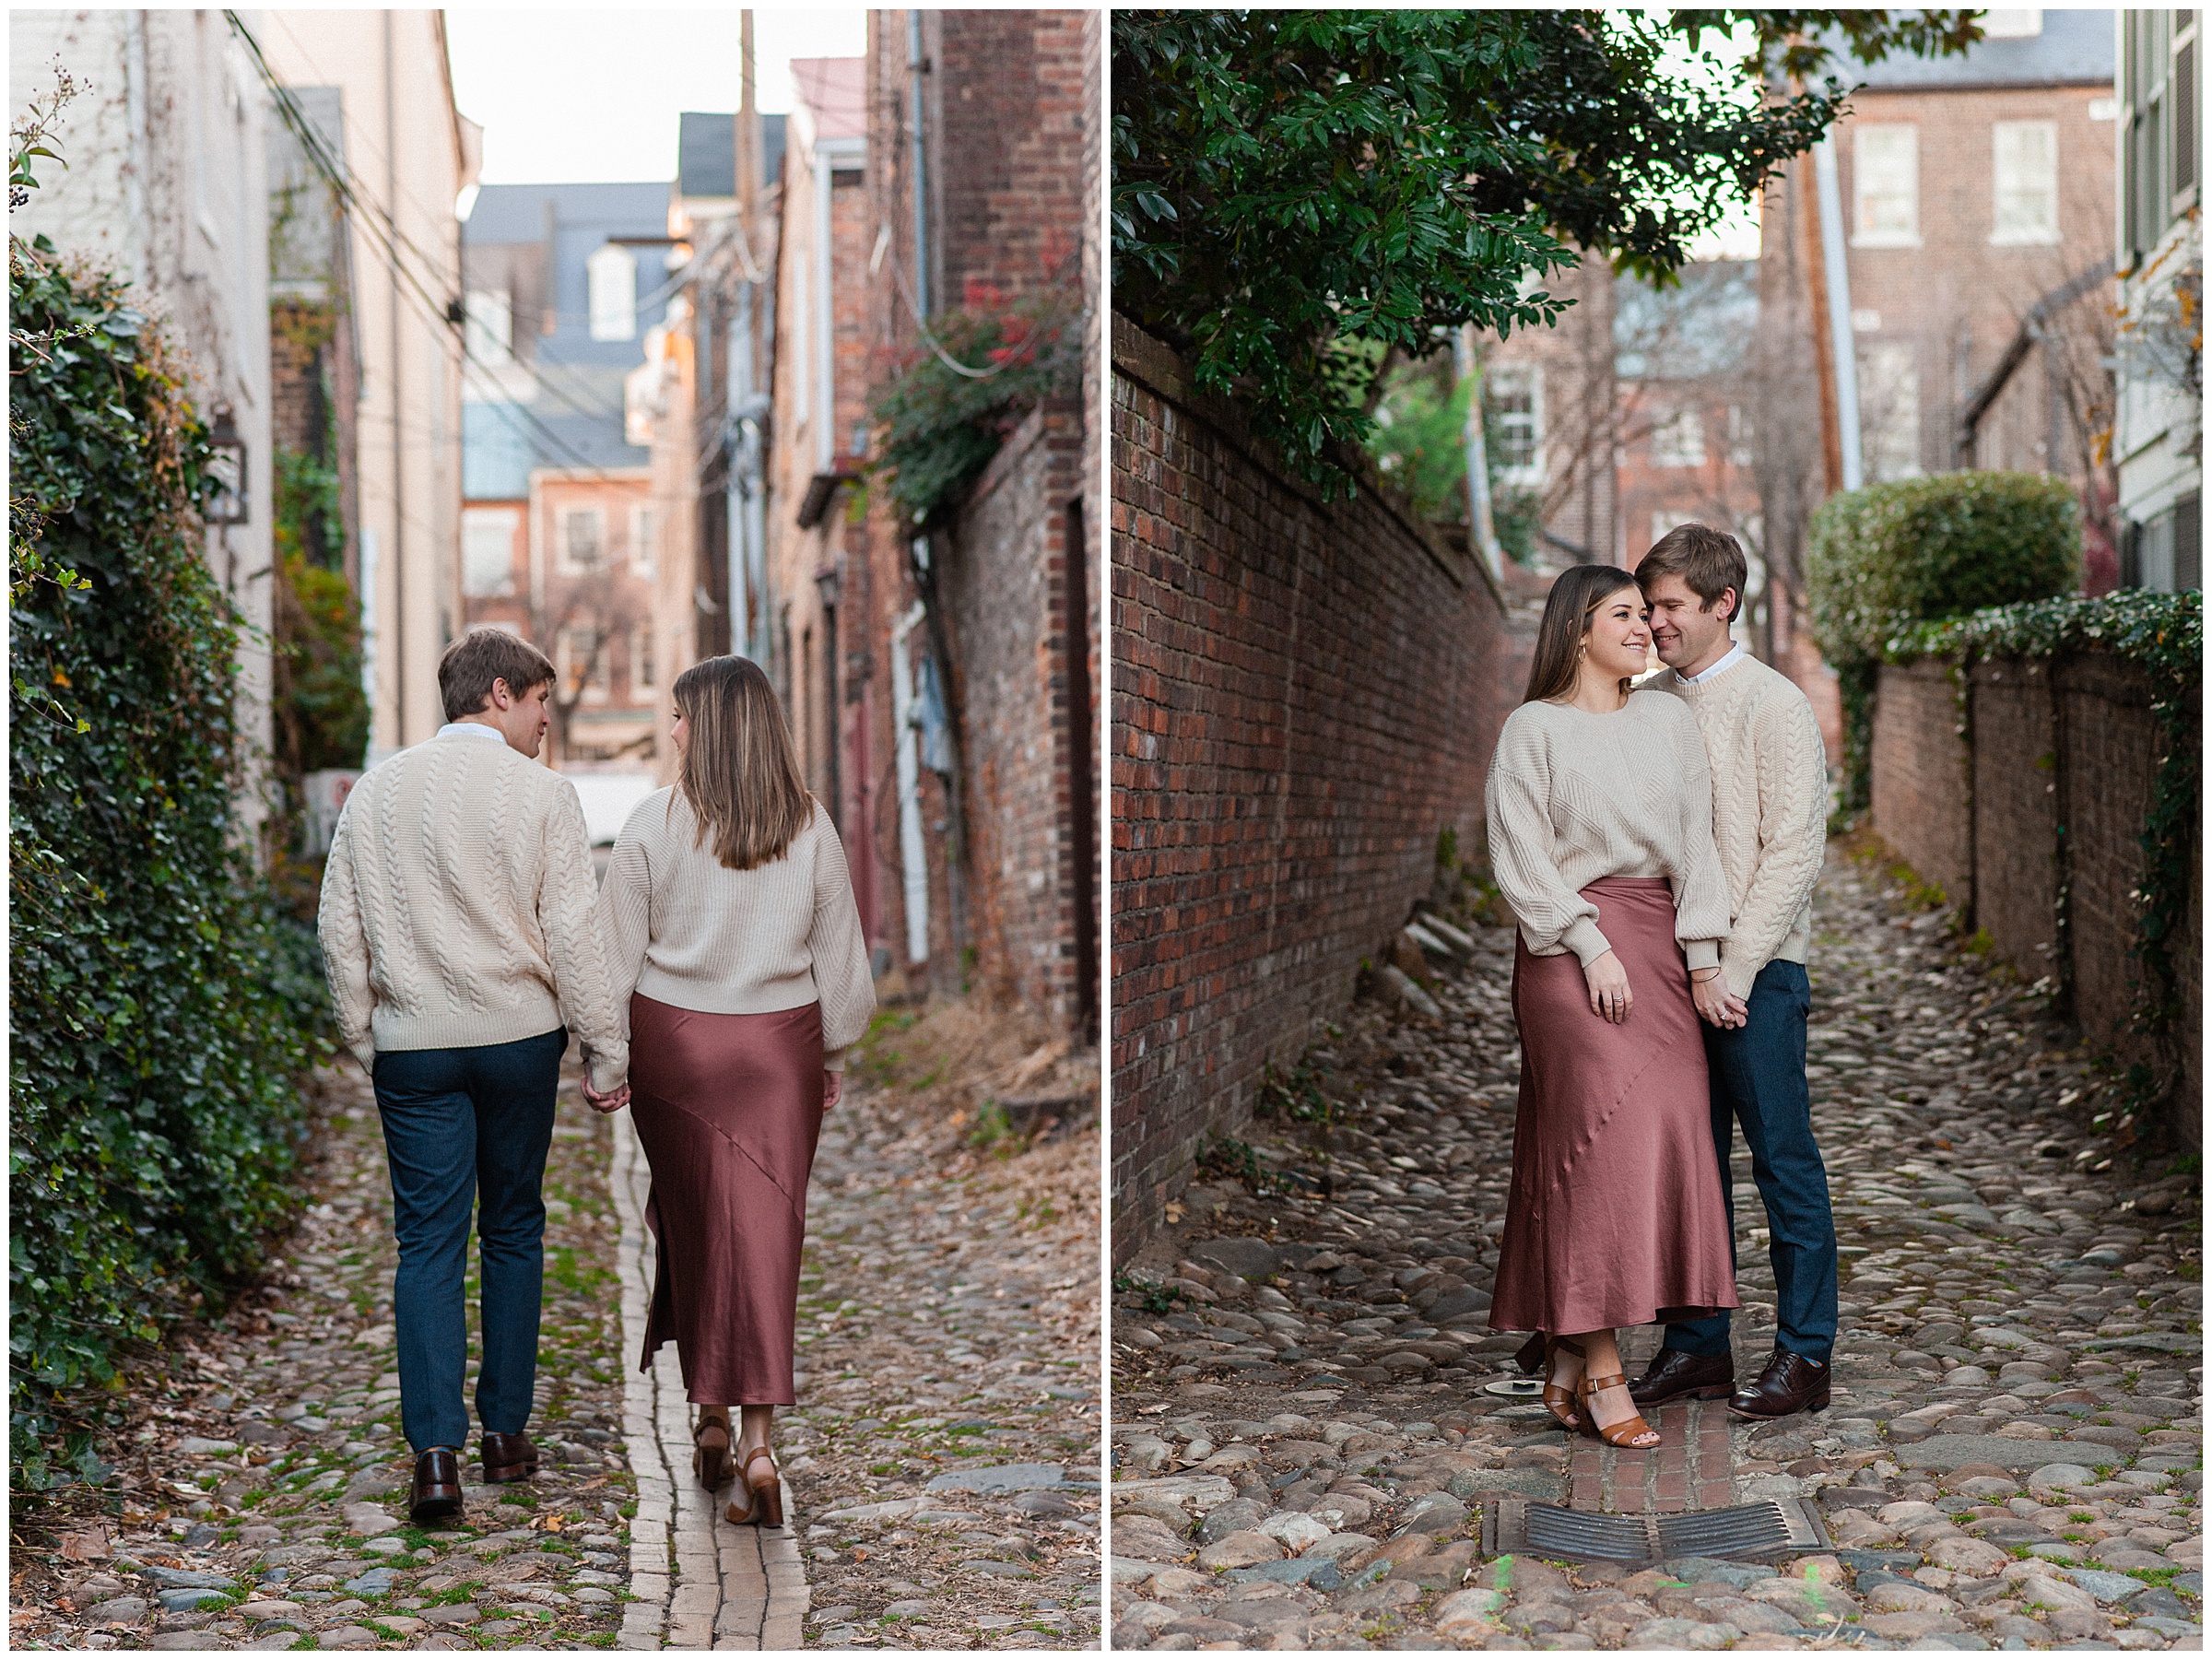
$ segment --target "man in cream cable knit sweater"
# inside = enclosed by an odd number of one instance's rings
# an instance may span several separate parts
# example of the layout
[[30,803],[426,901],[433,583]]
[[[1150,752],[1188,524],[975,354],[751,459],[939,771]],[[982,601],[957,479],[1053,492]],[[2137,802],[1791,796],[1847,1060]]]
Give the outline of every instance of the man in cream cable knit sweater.
[[1733,1024],[1706,1031],[1713,1131],[1724,1192],[1733,1195],[1728,1165],[1735,1122],[1741,1122],[1768,1218],[1777,1292],[1777,1347],[1756,1383],[1735,1390],[1728,1313],[1667,1326],[1663,1347],[1630,1394],[1641,1406],[1692,1395],[1728,1399],[1735,1416],[1765,1419],[1827,1407],[1837,1321],[1838,1254],[1826,1171],[1812,1131],[1806,1065],[1812,894],[1822,867],[1829,789],[1822,740],[1810,704],[1792,680],[1749,655],[1729,637],[1747,571],[1735,538],[1700,524],[1673,529],[1654,545],[1636,571],[1651,610],[1653,644],[1667,668],[1650,684],[1684,699],[1695,716],[1709,755],[1717,845],[1730,892],[1731,928],[1721,953]]
[[334,837],[322,890],[319,932],[341,1036],[372,1078],[387,1146],[399,1248],[394,1299],[404,1428],[417,1458],[410,1510],[418,1525],[460,1511],[459,1465],[469,1422],[463,1392],[467,1344],[464,1288],[472,1200],[479,1206],[483,1358],[476,1400],[486,1481],[521,1481],[535,1474],[537,1456],[524,1431],[533,1403],[542,1289],[543,1173],[552,1129],[559,1067],[571,1030],[581,1038],[594,1086],[621,1102],[628,1055],[605,948],[592,918],[596,881],[575,785],[536,762],[555,668],[539,651],[503,630],[483,630],[454,642],[438,666],[447,723],[435,736],[371,769],[350,794]]

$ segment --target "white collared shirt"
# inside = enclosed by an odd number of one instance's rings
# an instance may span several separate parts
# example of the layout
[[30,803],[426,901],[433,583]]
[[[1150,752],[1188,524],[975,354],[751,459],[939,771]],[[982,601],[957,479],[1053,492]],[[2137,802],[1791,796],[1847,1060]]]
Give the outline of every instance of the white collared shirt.
[[440,739],[452,735],[476,736],[502,743],[506,741],[503,734],[495,728],[481,723],[464,721],[448,723],[442,725],[434,736]]
[[1682,683],[1688,685],[1698,684],[1716,677],[1731,667],[1745,655],[1745,647],[1741,642],[1732,643],[1731,649],[1715,663],[1695,675],[1680,677]]

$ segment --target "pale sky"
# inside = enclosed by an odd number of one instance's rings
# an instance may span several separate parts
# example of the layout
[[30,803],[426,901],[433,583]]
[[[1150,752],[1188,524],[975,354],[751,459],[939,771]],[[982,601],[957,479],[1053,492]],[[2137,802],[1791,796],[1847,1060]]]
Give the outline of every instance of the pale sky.
[[[462,113],[485,127],[482,183],[651,182],[675,177],[678,115],[681,111],[735,111],[740,96],[740,18],[737,9],[625,10],[477,6],[444,11],[456,101]],[[794,102],[788,63],[794,57],[859,56],[866,50],[865,10],[762,7],[754,10],[757,100],[764,112],[789,112]]]

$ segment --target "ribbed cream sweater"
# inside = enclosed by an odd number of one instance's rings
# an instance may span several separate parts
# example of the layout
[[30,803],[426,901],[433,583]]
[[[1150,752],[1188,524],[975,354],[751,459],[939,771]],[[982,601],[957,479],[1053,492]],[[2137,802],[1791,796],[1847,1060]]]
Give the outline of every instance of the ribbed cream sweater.
[[826,1067],[841,1071],[846,1050],[865,1033],[876,1005],[867,948],[838,833],[819,804],[780,859],[747,871],[730,870],[716,859],[710,836],[700,842],[698,819],[680,790],[656,791],[633,810],[616,844],[595,913],[612,959],[625,1034],[631,991],[674,1007],[700,1012],[739,1014],[775,1012],[820,1002]]
[[1677,937],[1692,970],[1719,961],[1717,943],[1728,935],[1725,886],[1714,845],[1706,754],[1695,722],[1677,700],[1637,693],[1618,712],[1598,715],[1565,704],[1525,702],[1508,716],[1494,753],[1487,790],[1489,849],[1494,873],[1531,953],[1541,956],[1572,951],[1585,967],[1611,948],[1596,921],[1598,910],[1579,890],[1607,877],[1666,877],[1677,898]]
[[1691,686],[1668,670],[1651,680],[1646,689],[1670,693],[1688,706],[1702,735],[1712,779],[1714,834],[1728,890],[1732,926],[1721,955],[1726,982],[1738,997],[1747,997],[1759,972],[1772,960],[1806,962],[1809,950],[1813,893],[1823,865],[1829,793],[1825,752],[1816,716],[1806,695],[1785,675],[1747,654],[1724,673]]
[[627,1071],[627,1046],[604,944],[592,918],[594,874],[580,801],[572,783],[504,744],[451,733],[415,746],[370,770],[354,786],[336,827],[322,888],[318,929],[341,1035],[366,1068],[380,1051],[487,1046],[537,1036],[564,1025],[582,1042],[596,1089],[612,1089]]

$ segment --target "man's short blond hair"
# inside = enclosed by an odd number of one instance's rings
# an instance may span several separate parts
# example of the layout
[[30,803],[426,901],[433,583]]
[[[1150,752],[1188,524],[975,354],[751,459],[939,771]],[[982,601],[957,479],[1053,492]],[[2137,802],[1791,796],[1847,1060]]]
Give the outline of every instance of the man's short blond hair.
[[1659,576],[1678,575],[1701,602],[1700,610],[1710,610],[1726,590],[1735,589],[1735,606],[1725,620],[1732,622],[1742,613],[1748,561],[1735,536],[1703,524],[1685,524],[1666,533],[1650,549],[1636,568],[1637,582],[1647,589]]

